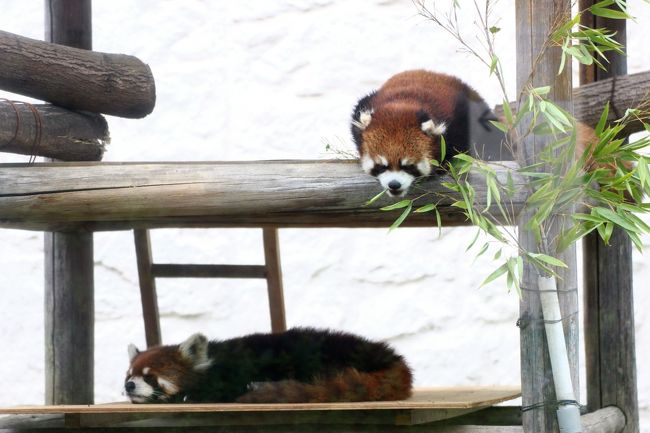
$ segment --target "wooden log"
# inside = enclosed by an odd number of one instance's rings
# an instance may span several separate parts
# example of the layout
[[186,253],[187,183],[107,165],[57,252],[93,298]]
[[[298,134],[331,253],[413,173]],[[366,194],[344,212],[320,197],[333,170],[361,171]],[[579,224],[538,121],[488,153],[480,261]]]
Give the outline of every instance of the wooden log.
[[[523,413],[523,425],[525,433],[540,432],[550,433],[559,431],[555,406],[556,399],[540,300],[538,278],[539,272],[530,264],[525,262],[522,285],[523,289],[520,311],[522,406],[532,408]],[[561,52],[559,47],[547,47],[547,38],[557,22],[564,22],[569,19],[571,4],[570,0],[524,0],[516,2],[517,88],[523,89],[530,84],[536,87],[546,85],[552,86],[549,98],[570,111],[572,94],[570,64],[566,65],[562,73],[558,75]],[[548,251],[541,249],[534,235],[525,227],[533,211],[527,210],[520,214],[519,241],[523,250],[533,252],[546,252],[558,257],[568,265],[567,269],[558,273],[557,283],[561,309],[568,353],[574,392],[578,397],[578,345],[576,279],[575,245],[558,255],[549,240]],[[530,165],[539,161],[537,157],[549,142],[550,138],[531,135],[526,137],[518,151],[518,158],[521,164]],[[557,238],[558,227],[546,227],[545,237],[550,240]],[[520,133],[523,137],[529,125],[520,125]]]
[[0,89],[32,97],[74,110],[83,110],[130,118],[141,118],[152,112],[155,105],[155,82],[149,66],[133,56],[95,52],[61,45],[44,42],[0,31]]
[[619,433],[623,432],[626,426],[626,417],[622,410],[614,406],[610,406],[582,416],[581,419],[583,433]]
[[48,104],[40,104],[34,105],[21,102],[0,100],[0,151],[26,155],[39,156],[66,161],[101,161],[106,145],[109,141],[108,127],[104,117],[98,114],[83,112],[76,112]]
[[[93,239],[92,233],[78,231],[65,233],[46,233],[44,237],[45,265],[45,386],[46,402],[52,404],[92,404],[94,400],[94,282]],[[90,0],[47,0],[45,21],[51,25],[45,32],[45,39],[54,43],[61,42],[70,43],[82,48],[91,49],[89,44],[91,23]]]
[[[612,121],[622,116],[627,108],[633,108],[643,104],[650,105],[650,71],[635,74],[618,76],[614,78],[608,78],[589,83],[583,82],[580,87],[573,89],[573,99],[574,115],[578,120],[595,127],[606,103],[610,102],[609,120]],[[644,130],[643,124],[637,121],[631,123],[624,129],[623,134],[627,135]],[[503,105],[497,105],[494,111],[497,116],[503,117]],[[516,112],[517,102],[511,102],[511,109]]]
[[[596,233],[589,234],[583,241],[584,297],[585,312],[584,316],[587,390],[587,407],[592,411],[612,405],[621,409],[627,422],[623,431],[627,433],[636,433],[640,431],[638,409],[633,292],[632,245],[628,236],[617,227],[612,234],[609,245],[605,245]],[[608,70],[604,71],[598,68],[581,65],[580,76],[583,87],[594,86],[617,79],[617,83],[626,82],[631,76],[627,76],[627,56],[608,52]],[[586,13],[582,17],[582,24],[597,28],[607,28],[616,32],[615,39],[626,46],[626,21],[607,19]],[[596,2],[592,0],[581,0],[579,8],[585,10]],[[639,89],[638,94],[647,97],[650,79],[646,79],[644,89]],[[627,108],[623,106],[618,110]]]
[[[70,228],[82,224],[89,229],[113,229],[146,226],[176,227],[189,226],[258,227],[268,225],[287,227],[387,227],[400,215],[401,210],[385,212],[378,209],[396,200],[383,198],[370,205],[365,202],[382,190],[377,180],[361,171],[356,160],[334,161],[273,161],[194,163],[86,163],[10,164],[0,165],[0,225],[36,229],[49,227]],[[458,199],[440,184],[440,179],[434,178],[413,189],[415,195],[427,190],[431,192],[430,200],[441,198],[435,194],[444,194],[440,208],[444,223],[451,225],[469,224],[459,210],[448,205]],[[515,216],[526,199],[525,180],[514,171],[516,163],[493,164],[499,181],[505,183],[510,172],[515,191],[510,208]],[[479,174],[471,173],[469,180],[475,189],[477,203],[484,203],[487,197],[485,180]],[[406,226],[435,226],[435,216],[430,213],[419,213],[407,219]],[[416,203],[428,203],[427,198]]]

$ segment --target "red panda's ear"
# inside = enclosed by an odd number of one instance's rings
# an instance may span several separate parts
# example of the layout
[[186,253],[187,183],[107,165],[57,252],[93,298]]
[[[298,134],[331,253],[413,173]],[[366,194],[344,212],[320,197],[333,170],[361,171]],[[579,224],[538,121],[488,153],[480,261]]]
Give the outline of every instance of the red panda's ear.
[[197,333],[189,337],[189,338],[179,345],[179,351],[184,358],[191,362],[195,370],[202,370],[210,366],[210,362],[208,356],[208,340],[203,334]]
[[353,125],[362,131],[366,129],[370,123],[372,119],[372,110],[363,110],[359,112],[358,119],[355,119],[352,121]]
[[128,349],[129,361],[133,361],[133,360],[140,352],[135,345],[131,343],[131,344],[128,345]]
[[446,125],[443,121],[437,124],[431,119],[428,120],[421,123],[421,128],[423,132],[429,136],[438,136],[444,134],[446,130]]

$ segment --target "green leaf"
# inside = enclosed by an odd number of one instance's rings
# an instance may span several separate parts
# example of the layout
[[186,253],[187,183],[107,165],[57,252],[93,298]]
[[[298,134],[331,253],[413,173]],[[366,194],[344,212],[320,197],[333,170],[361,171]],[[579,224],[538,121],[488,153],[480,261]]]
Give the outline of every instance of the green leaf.
[[370,205],[376,201],[383,195],[385,194],[387,190],[385,189],[370,199],[365,203],[365,206],[369,206]]
[[507,133],[509,129],[504,123],[493,120],[488,121],[497,128],[503,132],[505,132]]
[[439,236],[441,235],[442,225],[441,220],[441,216],[439,211],[436,206],[435,211],[436,220],[438,231]]
[[422,213],[429,212],[435,209],[436,208],[436,204],[432,203],[428,204],[427,204],[418,208],[413,212],[418,213]]
[[493,26],[489,28],[490,33],[494,34],[498,33],[501,29],[501,28],[494,26]]
[[486,252],[489,247],[489,243],[486,242],[482,247],[481,249],[476,256],[477,258],[479,257]]
[[605,124],[608,118],[609,114],[609,100],[605,105],[605,106],[599,120],[594,132],[595,132],[596,136],[600,136],[604,130]]
[[446,141],[443,135],[441,135],[440,138],[440,161],[445,161],[446,155]]
[[536,253],[532,253],[528,252],[530,253],[526,253],[527,255],[535,260],[537,260],[550,265],[555,266],[566,268],[568,267],[565,263],[558,259],[551,256],[544,254]]
[[491,76],[494,72],[496,69],[498,62],[498,58],[497,56],[493,56],[491,62],[489,72],[489,76]]
[[383,211],[389,211],[391,210],[403,208],[412,205],[412,200],[408,199],[404,199],[396,203],[380,208]]
[[399,227],[408,216],[410,214],[412,207],[412,203],[409,203],[408,205],[402,213],[395,221],[391,226],[389,230],[389,232]]
[[505,263],[502,265],[494,271],[481,283],[480,287],[482,287],[488,284],[496,279],[508,271],[507,263]]
[[629,232],[639,232],[638,228],[624,216],[614,212],[612,210],[605,208],[598,207],[592,209],[592,213],[594,213],[619,226],[625,230]]
[[622,11],[605,8],[597,7],[595,5],[589,8],[590,12],[594,15],[614,19],[631,19],[632,17],[628,14]]

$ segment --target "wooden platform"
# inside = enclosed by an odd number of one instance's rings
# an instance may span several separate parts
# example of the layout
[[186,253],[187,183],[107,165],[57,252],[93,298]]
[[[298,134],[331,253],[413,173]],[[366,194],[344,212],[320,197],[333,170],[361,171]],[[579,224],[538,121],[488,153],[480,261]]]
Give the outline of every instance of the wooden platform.
[[323,424],[358,424],[411,425],[426,423],[450,418],[479,410],[520,396],[520,389],[511,387],[465,387],[461,388],[418,388],[411,399],[402,401],[302,404],[141,404],[117,403],[94,405],[20,406],[0,408],[0,414],[29,415],[31,417],[12,417],[0,422],[0,428],[16,428],[15,422],[22,422],[27,419],[36,420],[32,415],[51,415],[43,419],[69,427],[81,427],[90,428],[110,426],[131,427],[254,425]]

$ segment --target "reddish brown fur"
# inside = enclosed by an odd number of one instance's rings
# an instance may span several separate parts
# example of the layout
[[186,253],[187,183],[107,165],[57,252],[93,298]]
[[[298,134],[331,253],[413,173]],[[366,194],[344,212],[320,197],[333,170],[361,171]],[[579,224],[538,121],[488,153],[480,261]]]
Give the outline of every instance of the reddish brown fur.
[[157,346],[140,353],[133,359],[130,367],[132,371],[132,376],[146,376],[143,372],[144,368],[149,368],[148,375],[156,377],[163,377],[169,381],[181,387],[187,386],[188,382],[193,379],[192,368],[191,362],[184,358],[175,346]]
[[412,376],[411,371],[403,361],[395,363],[390,369],[368,373],[349,368],[333,377],[317,379],[312,383],[304,383],[291,380],[264,383],[258,388],[243,395],[237,401],[243,403],[281,402],[288,403],[296,403],[300,402],[313,403],[337,401],[341,402],[355,401],[401,400],[409,398],[411,394]]
[[[382,155],[387,159],[389,170],[399,170],[401,159],[406,158],[413,162],[417,162],[423,159],[431,160],[439,151],[437,142],[433,149],[431,138],[424,134],[417,119],[417,108],[409,111],[378,111],[373,117],[373,121],[364,133],[364,143],[365,153],[372,155]],[[393,144],[387,147],[387,143]]]
[[[423,119],[432,119],[435,125],[445,124],[456,129],[451,132],[452,143],[447,140],[449,147],[446,155],[451,156],[452,151],[463,152],[469,150],[469,139],[466,133],[470,120],[467,108],[471,103],[489,110],[486,104],[476,92],[456,77],[444,74],[422,70],[413,70],[399,73],[390,78],[377,92],[369,96],[369,100],[362,99],[358,102],[371,110],[371,122],[354,138],[361,155],[370,155],[373,160],[377,156],[387,157],[389,170],[399,170],[401,159],[407,158],[413,163],[440,158],[440,139],[438,134],[428,134],[422,131]],[[355,111],[356,115],[362,111],[358,105]]]

